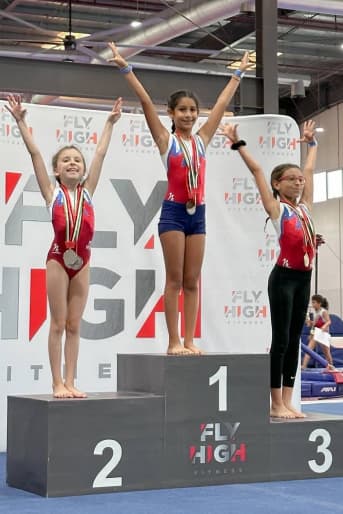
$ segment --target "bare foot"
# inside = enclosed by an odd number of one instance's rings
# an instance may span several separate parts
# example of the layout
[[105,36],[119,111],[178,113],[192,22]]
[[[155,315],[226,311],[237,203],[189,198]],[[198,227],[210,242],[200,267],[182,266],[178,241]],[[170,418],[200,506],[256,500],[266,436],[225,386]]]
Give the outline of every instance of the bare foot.
[[167,350],[167,355],[179,356],[180,355],[191,355],[192,353],[191,351],[186,348],[179,342],[174,344],[170,343]]
[[305,418],[307,417],[306,414],[305,414],[300,411],[299,411],[296,409],[291,405],[286,405],[286,408],[291,412],[294,414],[295,418]]
[[65,384],[65,388],[70,392],[73,398],[86,398],[87,396],[87,394],[86,393],[79,390],[73,386],[70,386]]
[[288,419],[294,419],[296,418],[295,413],[292,412],[284,406],[279,406],[275,407],[272,407],[270,411],[270,417]]
[[72,398],[73,396],[71,392],[62,384],[54,385],[54,383],[52,387],[53,389],[53,397],[56,398]]
[[184,345],[186,349],[187,348],[192,354],[199,355],[203,355],[205,352],[199,348],[191,342],[192,343],[186,343],[185,341]]

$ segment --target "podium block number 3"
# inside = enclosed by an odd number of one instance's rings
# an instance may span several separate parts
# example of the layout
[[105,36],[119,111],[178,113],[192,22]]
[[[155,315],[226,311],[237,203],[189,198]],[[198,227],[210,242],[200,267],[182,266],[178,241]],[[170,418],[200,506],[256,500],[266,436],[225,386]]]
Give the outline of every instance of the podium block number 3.
[[218,411],[228,411],[227,396],[227,366],[220,366],[216,373],[209,378],[209,385],[212,386],[218,382]]
[[93,484],[93,488],[118,487],[122,487],[122,477],[107,477],[115,468],[119,463],[121,459],[122,455],[122,447],[117,441],[108,439],[99,442],[96,446],[94,450],[94,455],[102,455],[106,448],[110,448],[112,451],[112,456],[106,464],[100,471],[95,478]]
[[318,473],[324,473],[329,470],[332,464],[333,459],[332,452],[328,449],[331,442],[331,437],[329,432],[325,429],[318,428],[318,429],[313,430],[309,436],[309,441],[316,442],[319,438],[320,442],[317,447],[317,453],[321,455],[319,464],[314,459],[309,461],[308,462],[310,468],[313,472]]

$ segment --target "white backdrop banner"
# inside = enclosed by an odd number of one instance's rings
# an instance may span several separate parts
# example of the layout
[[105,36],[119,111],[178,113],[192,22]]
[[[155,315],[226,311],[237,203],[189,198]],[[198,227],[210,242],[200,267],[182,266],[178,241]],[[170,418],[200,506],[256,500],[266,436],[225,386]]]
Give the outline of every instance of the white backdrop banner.
[[[168,344],[163,311],[164,265],[157,233],[159,213],[166,185],[165,172],[145,121],[141,115],[124,114],[114,128],[114,133],[94,200],[96,216],[96,229],[91,260],[91,283],[89,297],[82,324],[77,386],[87,391],[110,391],[116,388],[116,353],[164,353]],[[223,136],[215,135],[208,149],[207,184],[207,245],[201,281],[201,302],[196,332],[198,344],[208,352],[263,353],[268,352],[270,341],[270,322],[267,292],[267,278],[276,257],[278,245],[271,223],[264,232],[265,214],[253,180],[236,152],[230,150],[230,144]],[[47,349],[49,315],[45,285],[45,260],[52,238],[52,227],[35,179],[30,158],[24,146],[15,122],[0,101],[0,214],[1,218],[0,235],[1,266],[0,273],[0,338],[1,350],[0,373],[0,452],[6,447],[6,395],[51,393],[51,380]],[[30,105],[27,121],[48,165],[57,149],[67,144],[76,144],[84,154],[89,165],[107,114],[103,112]],[[250,151],[263,166],[267,177],[275,165],[281,162],[299,163],[298,127],[290,117],[264,115],[235,118],[241,137],[247,141]],[[170,121],[167,117],[163,120],[169,129]]]

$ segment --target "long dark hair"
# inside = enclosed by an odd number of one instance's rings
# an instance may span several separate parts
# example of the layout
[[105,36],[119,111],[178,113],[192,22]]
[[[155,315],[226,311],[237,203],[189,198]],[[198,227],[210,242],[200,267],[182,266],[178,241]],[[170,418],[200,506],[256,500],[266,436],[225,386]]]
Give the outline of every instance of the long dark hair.
[[[194,101],[196,105],[198,113],[199,111],[199,103],[198,99],[194,93],[192,91],[188,90],[180,90],[171,94],[171,95],[168,100],[168,108],[172,111],[175,109],[179,102],[181,98],[190,98],[194,100]],[[175,131],[175,125],[173,120],[172,125],[171,132],[174,133]]]
[[315,301],[320,304],[321,307],[327,310],[328,310],[329,306],[328,301],[326,298],[319,294],[314,294],[311,298],[312,301]]

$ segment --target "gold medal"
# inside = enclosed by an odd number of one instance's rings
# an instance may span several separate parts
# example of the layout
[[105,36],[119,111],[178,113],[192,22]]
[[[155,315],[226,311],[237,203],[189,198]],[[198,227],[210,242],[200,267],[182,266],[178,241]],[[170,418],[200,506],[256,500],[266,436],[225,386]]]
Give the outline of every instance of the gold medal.
[[188,200],[186,203],[186,210],[189,215],[194,215],[196,211],[196,205],[194,200]]

